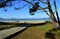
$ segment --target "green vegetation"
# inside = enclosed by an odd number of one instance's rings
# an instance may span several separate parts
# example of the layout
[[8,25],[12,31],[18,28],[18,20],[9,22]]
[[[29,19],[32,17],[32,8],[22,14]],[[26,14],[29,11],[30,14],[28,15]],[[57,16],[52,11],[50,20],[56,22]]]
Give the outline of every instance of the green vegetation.
[[8,29],[9,28],[16,27],[15,24],[17,23],[10,23],[6,22],[8,23],[2,22],[0,22],[0,30]]
[[14,25],[0,25],[0,30],[2,30],[10,28],[15,27]]

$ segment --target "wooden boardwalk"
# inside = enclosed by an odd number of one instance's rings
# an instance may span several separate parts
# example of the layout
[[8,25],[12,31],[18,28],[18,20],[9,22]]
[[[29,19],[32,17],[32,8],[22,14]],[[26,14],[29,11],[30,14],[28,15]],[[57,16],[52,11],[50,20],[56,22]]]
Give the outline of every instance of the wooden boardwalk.
[[12,28],[11,28],[0,31],[0,39],[3,39],[9,36],[22,30],[26,28],[27,27],[14,27]]

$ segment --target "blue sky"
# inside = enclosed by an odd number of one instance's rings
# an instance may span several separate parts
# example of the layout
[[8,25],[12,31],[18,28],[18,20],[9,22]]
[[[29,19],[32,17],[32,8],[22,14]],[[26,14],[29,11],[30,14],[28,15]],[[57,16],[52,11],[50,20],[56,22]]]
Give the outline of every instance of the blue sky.
[[[14,7],[18,6],[18,8],[20,4],[20,7],[25,4],[27,3],[25,2],[21,2],[19,5],[15,4],[14,6],[10,7],[7,8],[8,11],[6,13],[3,8],[0,8],[0,18],[9,18],[7,19],[14,18],[18,18],[22,19],[27,18],[25,19],[30,18],[48,18],[48,15],[44,14],[46,13],[40,12],[40,11],[35,13],[35,15],[30,15],[29,12],[29,8],[27,6],[20,10],[15,10]],[[59,7],[60,3],[59,4],[60,0],[56,0],[58,9],[58,13],[60,17],[60,5]],[[53,4],[52,5],[53,8],[52,9],[54,10]],[[52,1],[52,0],[51,1],[52,4],[53,2]],[[44,6],[43,4],[42,6]]]

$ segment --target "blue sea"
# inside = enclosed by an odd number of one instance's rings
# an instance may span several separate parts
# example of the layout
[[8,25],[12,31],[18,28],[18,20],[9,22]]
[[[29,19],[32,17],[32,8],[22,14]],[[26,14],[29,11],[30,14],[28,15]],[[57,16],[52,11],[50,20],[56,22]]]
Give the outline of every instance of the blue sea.
[[0,22],[5,21],[23,21],[28,20],[29,21],[34,20],[38,21],[41,20],[50,21],[50,18],[43,18],[39,19],[0,19]]

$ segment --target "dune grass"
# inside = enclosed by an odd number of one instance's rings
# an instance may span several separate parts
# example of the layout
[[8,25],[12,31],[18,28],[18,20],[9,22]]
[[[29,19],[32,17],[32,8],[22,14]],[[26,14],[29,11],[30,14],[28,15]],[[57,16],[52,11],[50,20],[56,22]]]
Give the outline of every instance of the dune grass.
[[33,26],[31,27],[32,26],[28,27],[29,28],[16,36],[10,39],[45,39],[45,33],[53,28],[52,24],[50,23],[48,23],[44,25]]

